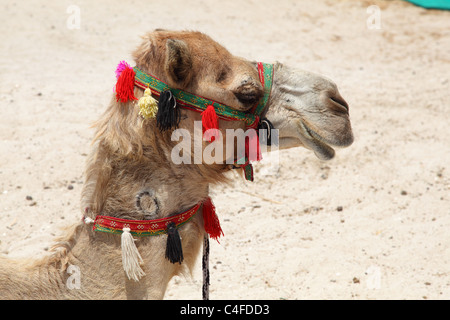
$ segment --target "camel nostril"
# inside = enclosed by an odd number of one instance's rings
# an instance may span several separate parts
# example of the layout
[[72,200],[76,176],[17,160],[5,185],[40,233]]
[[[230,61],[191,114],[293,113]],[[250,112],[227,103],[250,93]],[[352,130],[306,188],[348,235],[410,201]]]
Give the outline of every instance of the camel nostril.
[[335,103],[332,104],[332,105],[336,111],[340,111],[346,113],[350,112],[349,111],[349,107],[346,101],[340,97],[332,96],[328,98]]

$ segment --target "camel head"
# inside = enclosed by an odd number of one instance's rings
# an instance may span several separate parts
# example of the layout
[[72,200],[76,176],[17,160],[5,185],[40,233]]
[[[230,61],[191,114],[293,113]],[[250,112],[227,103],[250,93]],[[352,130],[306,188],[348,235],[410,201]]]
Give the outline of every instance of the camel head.
[[[172,88],[179,89],[216,101],[243,112],[249,111],[263,96],[263,90],[258,74],[257,63],[234,56],[222,46],[204,34],[197,32],[177,32],[158,30],[145,35],[142,43],[133,54],[138,67],[145,72],[153,75],[165,82]],[[279,149],[302,146],[312,150],[320,159],[327,160],[333,158],[334,154],[333,146],[342,147],[348,146],[354,141],[349,116],[349,107],[332,81],[320,75],[291,68],[277,62],[274,66],[273,83],[270,98],[262,115],[268,119],[279,132]],[[180,126],[192,129],[192,119],[201,120],[200,116],[191,111],[183,110]],[[227,128],[245,128],[244,124],[233,121],[220,121],[220,129],[224,133]]]

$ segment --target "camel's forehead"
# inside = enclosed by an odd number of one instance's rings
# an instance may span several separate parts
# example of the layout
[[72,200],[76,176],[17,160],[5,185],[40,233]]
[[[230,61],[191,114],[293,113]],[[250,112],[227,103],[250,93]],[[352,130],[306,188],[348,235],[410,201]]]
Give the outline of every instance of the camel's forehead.
[[152,40],[158,42],[160,46],[164,46],[167,40],[168,39],[181,40],[185,42],[189,48],[193,57],[200,57],[206,55],[210,57],[216,57],[217,59],[221,59],[232,56],[227,49],[215,41],[210,37],[200,32],[190,31],[156,31],[152,33]]

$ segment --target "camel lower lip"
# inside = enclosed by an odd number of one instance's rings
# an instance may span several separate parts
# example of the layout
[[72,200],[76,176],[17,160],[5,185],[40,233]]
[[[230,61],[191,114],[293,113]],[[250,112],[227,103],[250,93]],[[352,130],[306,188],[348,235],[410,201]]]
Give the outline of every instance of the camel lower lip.
[[317,157],[322,160],[329,160],[333,158],[335,154],[334,149],[325,142],[323,140],[318,134],[313,131],[306,125],[301,121],[299,126],[300,132],[300,139],[305,146],[313,150]]

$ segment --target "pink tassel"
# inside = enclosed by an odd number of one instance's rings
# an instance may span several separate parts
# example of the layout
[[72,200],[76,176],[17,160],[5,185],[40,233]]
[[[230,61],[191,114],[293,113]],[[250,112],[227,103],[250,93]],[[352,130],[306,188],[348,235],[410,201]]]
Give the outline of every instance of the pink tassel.
[[132,68],[131,67],[126,61],[120,61],[118,65],[117,66],[115,73],[116,75],[116,79],[119,79],[120,76],[123,71],[128,68]]

